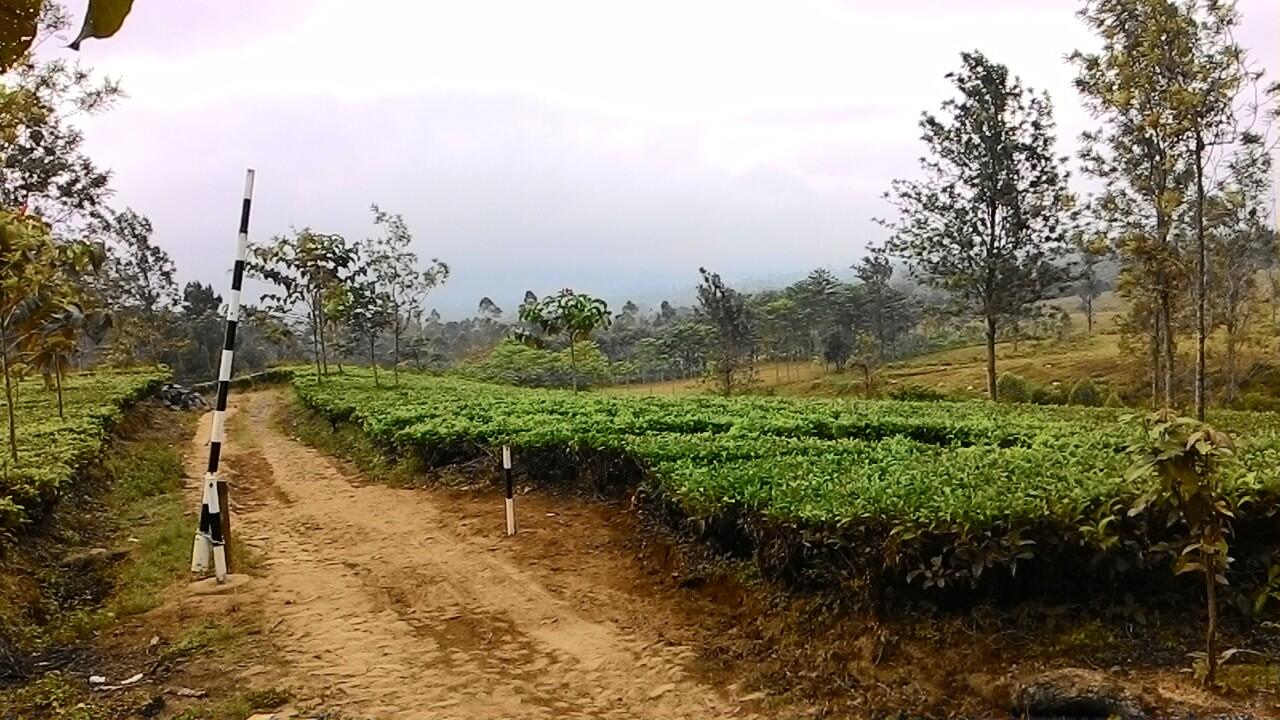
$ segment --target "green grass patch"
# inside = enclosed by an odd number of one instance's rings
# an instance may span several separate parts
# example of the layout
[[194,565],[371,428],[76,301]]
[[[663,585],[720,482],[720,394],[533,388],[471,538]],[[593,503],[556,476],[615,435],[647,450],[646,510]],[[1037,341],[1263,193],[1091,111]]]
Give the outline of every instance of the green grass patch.
[[161,601],[163,589],[187,572],[193,531],[193,519],[186,511],[182,490],[183,465],[181,455],[169,438],[121,444],[103,464],[114,482],[108,501],[116,516],[125,519],[124,533],[131,533],[136,547],[129,562],[122,567],[115,592],[108,606],[108,612],[120,616],[138,614],[156,607]]

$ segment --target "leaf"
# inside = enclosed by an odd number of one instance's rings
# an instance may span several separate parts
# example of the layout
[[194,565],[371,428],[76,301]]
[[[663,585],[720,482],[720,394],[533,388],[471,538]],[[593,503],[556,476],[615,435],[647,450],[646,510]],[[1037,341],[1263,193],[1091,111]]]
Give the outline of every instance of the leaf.
[[105,39],[114,35],[119,31],[132,8],[133,0],[89,0],[88,8],[81,31],[68,47],[78,51],[83,40],[91,38]]
[[0,0],[0,73],[7,72],[15,62],[25,55],[35,38],[42,4],[42,0]]

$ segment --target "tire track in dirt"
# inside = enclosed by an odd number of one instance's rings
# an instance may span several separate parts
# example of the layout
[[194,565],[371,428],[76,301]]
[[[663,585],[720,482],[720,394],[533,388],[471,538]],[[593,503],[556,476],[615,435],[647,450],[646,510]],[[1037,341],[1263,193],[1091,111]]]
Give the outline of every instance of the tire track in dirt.
[[[272,626],[269,639],[291,666],[289,677],[305,695],[349,714],[380,718],[691,718],[752,717],[750,700],[743,706],[732,699],[733,688],[712,687],[690,670],[696,653],[686,647],[668,644],[646,627],[625,627],[609,620],[613,609],[596,607],[585,613],[581,603],[496,551],[506,539],[460,531],[466,524],[434,493],[353,482],[334,461],[282,434],[274,416],[283,401],[279,392],[266,391],[239,397],[232,418],[233,506],[238,509],[235,537],[264,555],[265,576],[254,581]],[[624,595],[578,579],[591,603],[629,601]],[[559,569],[557,584],[574,584],[572,569]]]

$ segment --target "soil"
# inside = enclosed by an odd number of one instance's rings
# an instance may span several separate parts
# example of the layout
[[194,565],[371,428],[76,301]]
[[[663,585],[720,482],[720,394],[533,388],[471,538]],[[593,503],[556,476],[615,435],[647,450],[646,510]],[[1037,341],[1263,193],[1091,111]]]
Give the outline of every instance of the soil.
[[[753,576],[750,563],[714,557],[668,533],[625,498],[608,500],[521,486],[516,501],[519,533],[506,537],[503,498],[492,471],[473,468],[406,488],[384,484],[290,436],[286,429],[287,393],[271,388],[233,396],[222,470],[230,483],[236,572],[249,574],[247,582],[211,595],[179,582],[158,609],[125,621],[95,643],[92,668],[78,663],[73,671],[102,668],[113,681],[146,670],[146,680],[119,694],[120,717],[171,717],[258,689],[268,710],[286,703],[302,717],[403,719],[604,718],[1006,717],[1012,679],[1072,665],[1090,667],[1125,690],[1183,708],[1160,717],[1280,717],[1273,683],[1231,698],[1203,692],[1174,664],[1146,667],[1135,660],[1107,672],[1115,644],[1091,639],[1110,630],[1026,610],[1029,620],[1014,624],[1003,611],[989,609],[957,616],[916,614],[886,621],[835,604],[832,595],[792,593]],[[211,417],[205,414],[186,448],[188,504],[197,508]],[[174,653],[202,622],[224,633],[215,642]],[[189,717],[245,717],[228,712]]]
[[[688,643],[701,636],[712,602],[689,591],[675,596],[628,554],[625,523],[618,523],[618,507],[565,497],[527,494],[517,498],[518,535],[506,538],[503,499],[498,493],[437,487],[404,489],[365,482],[355,471],[283,434],[274,415],[282,408],[281,394],[270,390],[237,397],[226,463],[232,469],[233,537],[260,555],[261,575],[240,591],[260,601],[272,622],[266,636],[289,669],[288,684],[298,698],[352,715],[385,718],[671,718],[760,717],[768,704],[766,694],[736,686]],[[802,712],[771,706],[768,715]],[[194,442],[207,434],[206,417]]]

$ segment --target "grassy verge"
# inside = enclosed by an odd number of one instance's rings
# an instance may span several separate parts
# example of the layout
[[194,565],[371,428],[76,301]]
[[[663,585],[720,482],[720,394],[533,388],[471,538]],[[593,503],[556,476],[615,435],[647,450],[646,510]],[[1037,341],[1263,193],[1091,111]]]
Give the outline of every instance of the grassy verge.
[[[208,622],[162,608],[175,586],[186,580],[195,515],[183,487],[183,453],[198,416],[144,407],[134,410],[118,424],[119,437],[111,443],[100,462],[88,468],[50,517],[13,548],[0,565],[0,720],[39,718],[91,720],[154,716],[163,699],[144,687],[113,693],[92,693],[85,680],[90,671],[118,679],[148,668],[148,683],[185,671],[184,666],[256,648],[257,618],[242,613],[226,622]],[[287,691],[242,687],[210,687],[207,699],[169,701],[163,716],[215,720],[238,720],[288,702]],[[247,552],[233,552],[233,561],[243,570],[256,562]],[[155,635],[166,639],[153,647],[148,640]]]
[[285,413],[279,418],[285,432],[306,444],[329,455],[347,460],[355,465],[362,473],[379,482],[398,487],[408,487],[419,483],[426,469],[418,459],[411,456],[397,457],[376,446],[365,431],[358,424],[343,422],[331,422],[325,415],[301,402],[291,390]]

